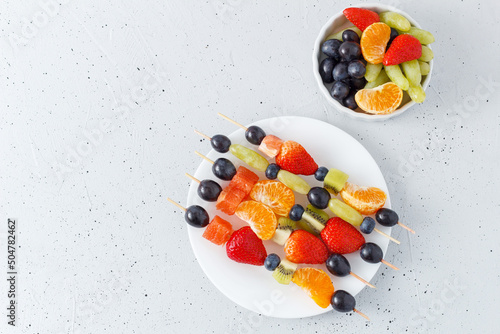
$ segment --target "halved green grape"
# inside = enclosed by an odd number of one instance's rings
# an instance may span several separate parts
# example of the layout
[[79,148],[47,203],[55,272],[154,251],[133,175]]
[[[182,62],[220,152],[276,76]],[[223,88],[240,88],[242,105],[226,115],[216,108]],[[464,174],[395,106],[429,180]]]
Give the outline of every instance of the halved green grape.
[[423,103],[426,97],[426,94],[422,86],[419,84],[419,85],[412,86],[411,84],[408,90],[408,94],[413,101],[417,103]]
[[410,84],[410,86],[415,86],[420,85],[422,77],[420,70],[420,66],[418,62],[418,60],[413,60],[411,61],[405,62],[401,64],[402,70],[403,68],[404,73]]
[[367,63],[366,68],[365,78],[368,82],[372,82],[376,80],[380,73],[383,68],[383,64],[382,63],[378,64],[375,64]]
[[435,40],[433,34],[425,30],[414,27],[410,27],[409,31],[404,32],[413,36],[419,40],[421,44],[425,45],[433,43]]
[[384,12],[379,14],[380,20],[382,22],[386,24],[390,27],[406,32],[411,29],[411,23],[403,16],[397,13],[393,12]]
[[342,33],[346,30],[352,30],[357,33],[359,37],[361,37],[362,31],[358,28],[354,26],[353,26],[342,30],[334,34],[329,35],[325,40],[333,39],[337,39],[342,41]]
[[403,74],[399,65],[394,65],[390,66],[384,66],[386,72],[391,81],[400,87],[401,89],[406,91],[409,87],[409,82],[405,76]]
[[278,172],[278,178],[281,182],[294,191],[301,194],[307,195],[309,191],[311,188],[307,182],[299,176],[296,175],[282,169]]
[[335,195],[339,193],[343,188],[348,179],[349,175],[337,169],[335,169],[331,168],[325,177],[324,182],[324,188]]
[[420,71],[422,76],[428,75],[430,72],[430,65],[426,62],[424,62],[419,60]]
[[265,172],[269,164],[269,163],[263,156],[252,150],[244,146],[237,144],[232,144],[230,147],[230,152],[236,157],[243,161],[250,166],[260,171]]
[[354,209],[345,203],[336,198],[332,198],[329,202],[329,208],[334,214],[352,225],[356,226],[360,226],[363,220],[363,216]]
[[389,77],[387,75],[384,69],[383,68],[380,72],[380,73],[374,81],[370,82],[367,83],[364,88],[367,89],[371,89],[379,86],[391,81]]
[[418,60],[425,62],[427,62],[431,61],[434,57],[433,51],[428,47],[424,45],[422,45],[422,55]]

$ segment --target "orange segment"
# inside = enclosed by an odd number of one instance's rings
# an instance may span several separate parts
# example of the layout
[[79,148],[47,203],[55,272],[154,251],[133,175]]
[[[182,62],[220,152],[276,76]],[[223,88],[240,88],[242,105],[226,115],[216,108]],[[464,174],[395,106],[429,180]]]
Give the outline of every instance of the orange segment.
[[400,87],[393,83],[390,82],[372,89],[363,89],[357,92],[355,96],[355,99],[359,107],[367,113],[376,114],[389,114],[396,110],[401,103],[403,96],[403,92]]
[[303,289],[319,306],[323,308],[327,308],[330,304],[332,296],[334,292],[334,287],[331,281],[329,276],[323,271],[319,269],[311,268],[301,268],[296,271],[292,277],[292,281]]
[[254,200],[262,203],[268,206],[278,215],[286,217],[294,204],[295,204],[295,198],[292,190],[279,181],[265,180],[256,183],[250,193],[250,197]]
[[340,194],[345,203],[356,209],[358,212],[364,215],[369,215],[375,213],[376,211],[384,206],[387,196],[383,191],[378,188],[374,187],[363,187],[347,182]]
[[216,215],[210,223],[206,228],[202,236],[204,238],[208,240],[217,245],[222,245],[227,242],[230,238],[233,232],[232,225],[227,221],[223,219]]
[[390,40],[391,28],[386,24],[381,22],[377,22],[372,24],[367,28],[363,31],[360,42],[361,49],[363,56],[367,62],[374,64],[382,63],[385,53],[388,41]]
[[263,240],[267,240],[271,239],[274,234],[277,227],[277,219],[273,211],[266,205],[259,202],[253,201],[243,201],[237,208],[235,214],[241,219],[249,224],[252,229],[259,238]]

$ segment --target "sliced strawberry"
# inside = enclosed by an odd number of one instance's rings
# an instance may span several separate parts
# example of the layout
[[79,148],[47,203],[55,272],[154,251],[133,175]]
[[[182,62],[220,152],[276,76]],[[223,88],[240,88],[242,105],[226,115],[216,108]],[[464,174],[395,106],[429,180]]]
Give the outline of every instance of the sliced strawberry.
[[380,21],[379,15],[375,12],[370,10],[361,8],[352,7],[350,8],[346,8],[343,12],[346,18],[358,28],[363,31],[372,24]]
[[282,144],[281,149],[279,153],[276,157],[276,162],[281,168],[290,172],[294,174],[311,175],[315,173],[318,168],[318,165],[305,149],[299,143],[292,141],[287,141]]
[[259,239],[249,226],[246,226],[234,232],[226,245],[226,252],[228,257],[236,262],[259,266],[263,265],[267,255],[266,250],[261,239]]
[[291,234],[286,243],[284,249],[286,256],[288,260],[295,263],[314,264],[324,264],[328,257],[328,250],[324,243],[319,238],[304,230],[296,230]]
[[357,251],[366,242],[363,236],[355,227],[338,217],[336,217],[328,220],[328,221],[325,227],[321,232],[321,237],[331,253],[348,254]]
[[418,59],[422,56],[422,46],[418,39],[412,36],[407,34],[403,34],[396,37],[393,41],[391,45],[385,54],[383,62],[384,66],[389,66],[401,64],[401,63],[413,60]]

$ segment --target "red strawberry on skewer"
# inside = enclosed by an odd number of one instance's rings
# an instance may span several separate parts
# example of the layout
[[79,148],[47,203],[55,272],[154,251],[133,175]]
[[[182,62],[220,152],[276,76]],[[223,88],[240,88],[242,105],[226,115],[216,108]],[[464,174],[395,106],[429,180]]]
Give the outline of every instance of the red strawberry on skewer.
[[338,217],[329,219],[325,227],[321,232],[321,238],[328,248],[332,253],[345,254],[352,253],[360,249],[362,245],[366,242],[363,236],[355,227]]
[[259,239],[249,226],[245,226],[233,233],[226,245],[226,252],[228,257],[236,262],[259,266],[263,265],[267,255],[266,250],[261,239]]
[[295,263],[314,264],[320,264],[325,263],[329,255],[328,250],[324,243],[319,238],[308,232],[303,230],[296,230],[291,235],[287,241],[284,248],[285,253],[288,260]]
[[311,175],[318,169],[318,165],[305,149],[299,143],[292,141],[287,141],[282,144],[279,154],[276,157],[276,162],[281,168],[294,174]]

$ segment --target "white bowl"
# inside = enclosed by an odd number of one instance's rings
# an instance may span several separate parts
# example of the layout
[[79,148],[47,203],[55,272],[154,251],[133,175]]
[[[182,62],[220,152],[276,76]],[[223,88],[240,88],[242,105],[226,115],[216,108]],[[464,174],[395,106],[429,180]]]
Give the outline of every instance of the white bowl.
[[[332,17],[322,28],[315,42],[313,54],[313,72],[320,90],[330,104],[340,111],[354,118],[370,121],[379,121],[391,118],[401,114],[416,104],[407,97],[406,93],[401,106],[397,110],[390,114],[384,115],[374,115],[363,112],[360,108],[355,111],[343,106],[330,95],[329,90],[325,85],[319,73],[319,64],[325,57],[321,51],[321,45],[326,37],[350,26],[354,26],[345,17],[342,11]],[[421,28],[421,26],[409,15],[403,11],[391,6],[380,4],[364,4],[352,5],[352,7],[365,8],[379,13],[387,11],[397,12],[407,18],[414,27]],[[422,86],[425,91],[428,87],[433,69],[433,60],[429,61],[430,71],[428,75],[424,77]]]

